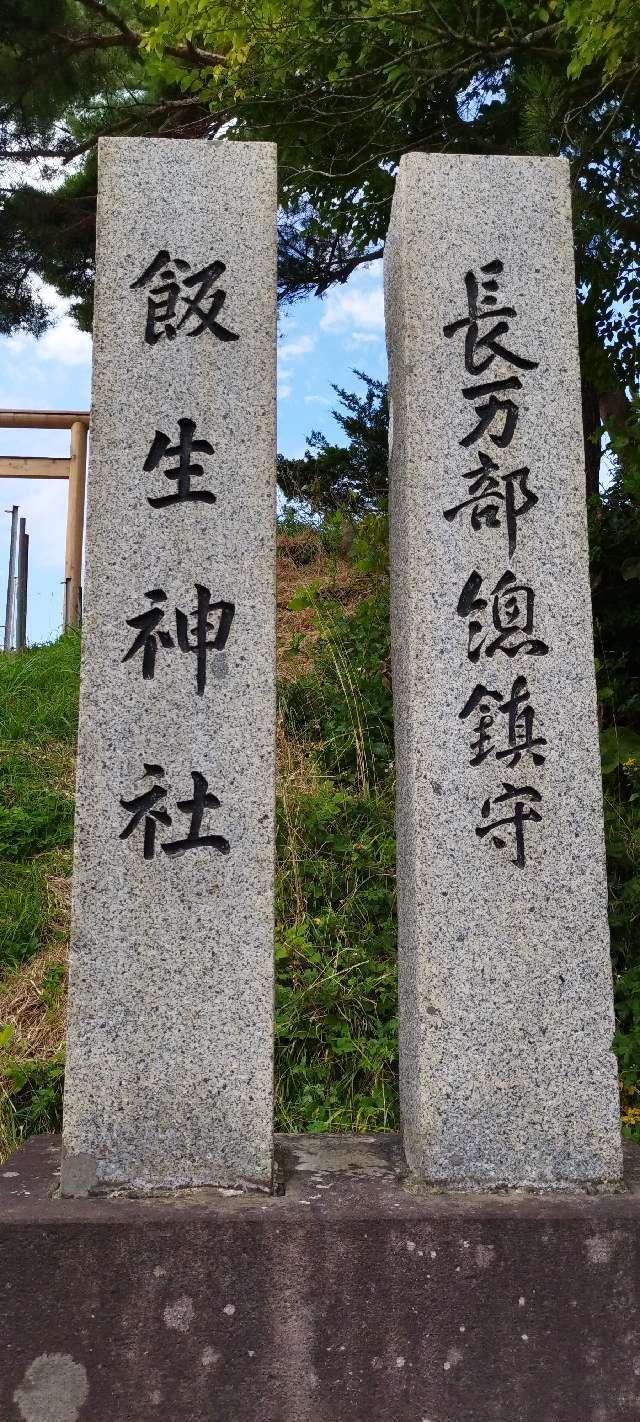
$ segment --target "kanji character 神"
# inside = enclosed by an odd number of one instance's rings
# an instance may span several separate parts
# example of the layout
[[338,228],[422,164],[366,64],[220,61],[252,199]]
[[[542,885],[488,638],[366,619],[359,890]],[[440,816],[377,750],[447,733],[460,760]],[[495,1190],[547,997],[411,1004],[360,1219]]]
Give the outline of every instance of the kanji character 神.
[[[181,652],[191,652],[197,655],[196,674],[197,693],[203,696],[206,685],[208,651],[222,651],[226,645],[235,613],[235,604],[224,600],[212,601],[209,589],[196,583],[197,606],[189,614],[175,608],[176,635],[177,645]],[[128,625],[139,633],[121,660],[127,662],[142,651],[142,671],[144,679],[153,679],[154,675],[158,645],[168,650],[175,649],[176,642],[168,629],[160,627],[165,615],[166,594],[163,589],[155,588],[144,594],[152,606],[144,612],[126,620]],[[211,613],[218,613],[217,626],[212,625],[209,619]],[[195,627],[189,628],[189,617],[195,618]]]

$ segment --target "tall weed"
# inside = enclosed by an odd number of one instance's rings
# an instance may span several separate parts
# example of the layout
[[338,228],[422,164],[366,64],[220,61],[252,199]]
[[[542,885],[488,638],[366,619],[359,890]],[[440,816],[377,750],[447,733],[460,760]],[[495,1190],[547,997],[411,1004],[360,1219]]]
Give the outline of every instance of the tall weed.
[[278,857],[276,955],[276,1122],[285,1131],[360,1130],[389,1129],[397,1125],[397,1018],[395,930],[395,846],[393,828],[393,796],[360,796],[324,785],[314,794],[301,795],[279,811],[277,841]]
[[392,705],[389,674],[389,617],[386,590],[361,602],[353,613],[347,614],[334,602],[324,600],[312,585],[299,594],[291,606],[312,606],[320,636],[315,645],[312,668],[281,688],[281,713],[288,734],[305,742],[323,773],[345,787],[364,795],[385,786],[393,761]]

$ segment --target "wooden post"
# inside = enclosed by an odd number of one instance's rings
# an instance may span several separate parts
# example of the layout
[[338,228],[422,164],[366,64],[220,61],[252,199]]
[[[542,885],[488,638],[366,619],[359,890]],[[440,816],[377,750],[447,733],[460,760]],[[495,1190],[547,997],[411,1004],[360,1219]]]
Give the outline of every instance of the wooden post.
[[80,598],[86,471],[87,427],[85,420],[77,420],[71,425],[68,504],[66,534],[65,573],[65,587],[63,625],[64,629],[78,624],[80,613]]
[[17,651],[25,650],[26,644],[27,600],[28,578],[28,550],[29,540],[26,531],[26,519],[21,517],[18,544],[18,565],[16,615],[16,628],[15,645]]

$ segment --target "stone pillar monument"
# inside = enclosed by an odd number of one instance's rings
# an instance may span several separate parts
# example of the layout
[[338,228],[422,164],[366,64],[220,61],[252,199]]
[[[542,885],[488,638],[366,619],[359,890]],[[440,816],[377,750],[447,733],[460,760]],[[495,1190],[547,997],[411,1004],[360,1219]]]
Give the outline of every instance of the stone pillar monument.
[[404,1140],[409,1165],[422,1177],[441,1185],[563,1187],[616,1181],[621,1169],[601,798],[586,537],[585,480],[568,165],[557,159],[409,154],[401,163],[385,260],[392,405],[391,537],[394,694],[397,747],[401,1093]]
[[271,144],[109,139],[100,144],[96,306],[67,1074],[65,1096],[62,1193],[79,1194],[122,1186],[136,1189],[213,1184],[270,1187],[272,1168],[273,896],[274,846],[276,152]]

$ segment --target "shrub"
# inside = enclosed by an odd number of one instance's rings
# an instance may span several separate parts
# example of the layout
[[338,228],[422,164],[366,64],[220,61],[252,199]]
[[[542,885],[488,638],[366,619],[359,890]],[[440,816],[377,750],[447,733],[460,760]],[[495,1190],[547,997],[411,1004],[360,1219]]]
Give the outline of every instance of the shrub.
[[313,606],[320,636],[314,647],[311,669],[281,688],[281,709],[285,728],[290,737],[305,742],[323,773],[346,787],[365,793],[387,781],[393,760],[392,702],[390,684],[389,612],[386,591],[382,591],[360,603],[354,612],[347,615],[336,602],[324,601],[313,587],[304,590],[291,602],[293,607]]

